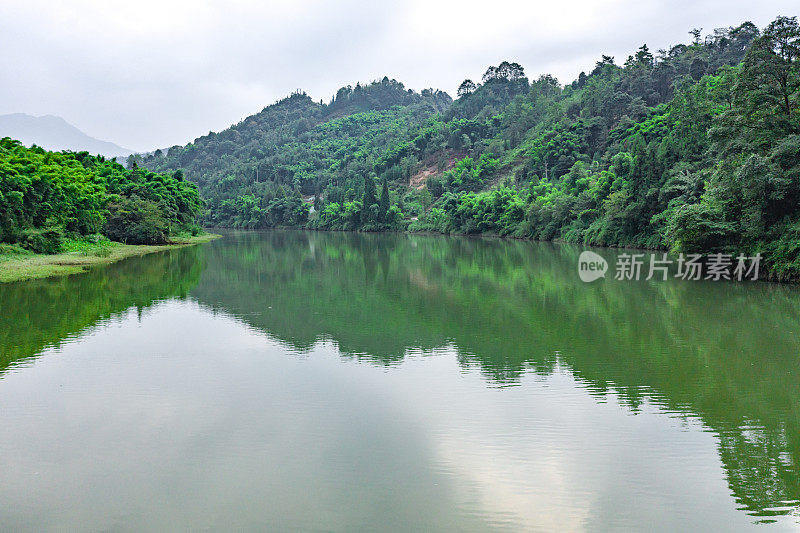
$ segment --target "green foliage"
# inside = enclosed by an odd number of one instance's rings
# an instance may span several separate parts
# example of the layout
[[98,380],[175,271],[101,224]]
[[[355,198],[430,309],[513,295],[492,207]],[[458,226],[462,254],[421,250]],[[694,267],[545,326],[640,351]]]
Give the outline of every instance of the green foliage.
[[706,203],[683,205],[670,216],[667,229],[668,238],[676,250],[693,253],[723,251],[723,246],[734,233],[734,226],[724,221],[722,210]]
[[45,228],[32,228],[23,230],[19,235],[18,242],[20,246],[35,253],[44,254],[54,254],[61,251],[62,245],[64,239],[63,230],[57,227],[49,227]]
[[[444,92],[427,90],[417,93],[406,89],[398,82],[386,78],[368,85],[342,88],[328,105],[316,103],[303,93],[297,93],[268,107],[227,130],[199,138],[185,147],[173,147],[165,153],[145,157],[142,162],[150,168],[161,171],[183,170],[185,176],[197,183],[209,206],[206,223],[215,226],[255,228],[307,224],[307,217],[269,216],[271,201],[303,196],[310,205],[317,195],[315,211],[322,212],[329,201],[340,205],[358,200],[364,205],[364,177],[376,175],[392,184],[399,184],[408,178],[411,168],[421,154],[432,152],[444,143],[444,126],[436,115],[452,102]],[[380,216],[369,211],[373,201],[369,199],[363,225],[376,225]]]
[[[138,168],[127,170],[112,160],[91,156],[85,152],[49,152],[37,147],[27,148],[14,140],[4,137],[0,142],[0,242],[15,243],[39,253],[55,253],[59,251],[64,236],[96,234],[105,228],[110,236],[128,242],[166,242],[174,232],[191,230],[202,208],[196,185],[183,180],[182,174],[157,174]],[[158,231],[123,227],[122,206],[135,206],[147,223],[158,227]]]
[[391,205],[390,200],[390,195],[387,182],[385,179],[382,184],[382,188],[381,195],[380,199],[378,203],[378,217],[377,222],[383,223],[387,222],[387,217],[388,217]]
[[127,198],[118,203],[112,203],[109,207],[109,214],[103,231],[110,239],[127,244],[148,244],[153,245],[166,243],[170,232],[169,222],[160,210],[156,203],[138,198],[129,199]]

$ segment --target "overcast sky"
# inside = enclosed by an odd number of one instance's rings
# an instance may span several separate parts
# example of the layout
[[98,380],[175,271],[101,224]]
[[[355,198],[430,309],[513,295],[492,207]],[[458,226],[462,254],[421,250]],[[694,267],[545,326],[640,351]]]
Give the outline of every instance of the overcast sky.
[[339,87],[389,76],[414,89],[439,88],[454,96],[457,85],[467,77],[478,81],[486,67],[506,59],[523,64],[529,77],[552,72],[562,83],[572,81],[581,70],[589,71],[601,54],[614,55],[619,63],[644,42],[653,50],[689,40],[688,30],[702,26],[704,33],[750,20],[762,28],[777,15],[798,15],[798,1],[766,0],[551,0],[547,1],[473,0],[336,1],[262,1],[81,0],[65,1],[27,0],[0,2],[0,113],[54,114],[62,117],[91,136],[139,151],[185,143],[211,130],[219,131],[299,88],[327,102]]

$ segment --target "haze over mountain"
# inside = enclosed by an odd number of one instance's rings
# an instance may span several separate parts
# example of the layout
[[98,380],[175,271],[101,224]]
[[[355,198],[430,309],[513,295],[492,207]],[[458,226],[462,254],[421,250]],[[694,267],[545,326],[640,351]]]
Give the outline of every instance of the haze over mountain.
[[84,151],[109,157],[121,156],[126,157],[135,152],[111,142],[99,140],[88,135],[58,116],[48,115],[38,117],[22,113],[0,115],[0,137],[10,137],[18,140],[27,146],[34,144],[49,150],[59,151],[63,150]]

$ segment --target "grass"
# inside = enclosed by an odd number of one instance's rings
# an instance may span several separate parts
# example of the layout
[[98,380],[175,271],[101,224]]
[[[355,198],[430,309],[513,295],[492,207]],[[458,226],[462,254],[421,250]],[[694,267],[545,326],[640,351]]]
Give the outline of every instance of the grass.
[[204,243],[219,237],[219,235],[206,233],[195,236],[185,235],[174,237],[171,244],[163,245],[130,245],[110,241],[104,238],[69,240],[65,241],[61,253],[51,255],[37,254],[15,245],[0,244],[0,283],[20,281],[81,273],[94,266],[110,264],[128,257],[139,256],[167,249]]

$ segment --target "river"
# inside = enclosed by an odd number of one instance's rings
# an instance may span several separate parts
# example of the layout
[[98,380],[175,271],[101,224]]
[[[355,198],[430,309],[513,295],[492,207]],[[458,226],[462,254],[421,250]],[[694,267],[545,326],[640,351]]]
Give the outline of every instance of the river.
[[[0,285],[0,529],[11,531],[267,530],[278,531],[600,531],[617,530],[788,531],[800,529],[800,289],[770,283],[601,279],[586,284],[577,277],[579,246],[457,237],[273,231],[228,233],[213,243],[133,258],[76,276]],[[593,250],[613,264],[619,250]]]

